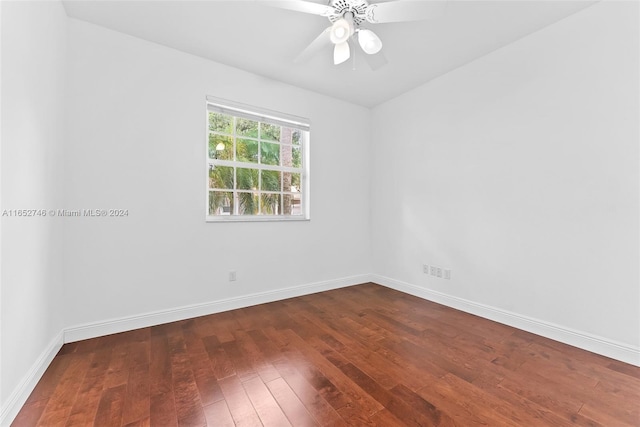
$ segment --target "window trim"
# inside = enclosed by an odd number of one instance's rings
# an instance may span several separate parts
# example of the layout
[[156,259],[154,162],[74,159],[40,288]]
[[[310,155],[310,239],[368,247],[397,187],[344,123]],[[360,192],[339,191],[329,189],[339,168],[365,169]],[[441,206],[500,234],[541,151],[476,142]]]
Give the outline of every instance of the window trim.
[[310,123],[309,119],[289,114],[243,104],[225,99],[207,96],[207,111],[214,111],[225,114],[237,116],[256,121],[297,129],[308,132],[310,131]]
[[[205,178],[206,182],[205,215],[206,222],[253,222],[292,221],[310,221],[310,158],[309,153],[311,124],[309,119],[289,114],[257,107],[207,95],[206,99],[205,142],[206,174]],[[230,167],[239,167],[239,163],[251,165],[250,169],[263,170],[276,170],[282,172],[293,172],[301,174],[301,215],[209,215],[209,195],[211,190],[209,186],[209,169],[212,164]],[[265,123],[286,127],[303,131],[305,136],[301,141],[300,146],[302,150],[302,168],[292,168],[284,166],[279,166],[239,162],[235,160],[226,160],[210,159],[209,154],[209,112],[215,112]],[[279,194],[288,193],[281,190]],[[229,191],[238,191],[236,188]]]

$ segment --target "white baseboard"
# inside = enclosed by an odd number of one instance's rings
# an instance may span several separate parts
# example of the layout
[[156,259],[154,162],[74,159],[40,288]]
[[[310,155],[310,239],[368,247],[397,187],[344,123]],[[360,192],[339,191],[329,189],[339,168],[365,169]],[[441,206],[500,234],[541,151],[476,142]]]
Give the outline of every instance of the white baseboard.
[[52,340],[42,353],[22,380],[7,399],[0,412],[0,426],[9,426],[17,415],[29,396],[63,344],[63,334],[61,330]]
[[587,333],[504,310],[464,299],[386,277],[374,274],[370,276],[372,282],[437,303],[491,320],[576,347],[640,367],[640,348],[632,346]]
[[371,281],[371,275],[363,274],[331,280],[302,285],[215,301],[200,304],[196,304],[120,318],[90,323],[64,329],[64,342],[67,343],[141,328],[202,316],[290,298],[354,285]]

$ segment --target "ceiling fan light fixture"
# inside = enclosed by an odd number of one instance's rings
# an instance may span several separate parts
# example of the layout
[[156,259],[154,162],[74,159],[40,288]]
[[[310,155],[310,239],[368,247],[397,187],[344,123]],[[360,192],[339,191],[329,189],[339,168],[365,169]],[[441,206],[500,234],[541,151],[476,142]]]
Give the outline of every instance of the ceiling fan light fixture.
[[382,47],[382,43],[380,39],[373,31],[365,29],[360,29],[358,32],[358,41],[361,47],[365,53],[370,54],[375,54],[379,52]]
[[340,26],[338,26],[334,31],[333,36],[334,34],[334,37],[338,43],[344,40],[344,39],[348,33],[348,32],[344,27]]
[[346,42],[340,43],[335,45],[334,50],[334,66],[344,62],[349,59],[350,55],[350,50],[349,43],[345,41]]
[[354,32],[353,19],[352,15],[350,13],[346,13],[344,17],[334,22],[331,28],[330,36],[331,42],[337,45],[338,44],[346,42],[353,33]]

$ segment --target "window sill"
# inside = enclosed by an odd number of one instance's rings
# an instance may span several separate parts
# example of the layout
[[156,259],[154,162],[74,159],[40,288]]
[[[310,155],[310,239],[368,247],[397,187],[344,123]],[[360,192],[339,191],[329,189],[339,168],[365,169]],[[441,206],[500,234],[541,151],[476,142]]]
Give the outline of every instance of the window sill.
[[209,216],[206,217],[206,222],[209,223],[252,222],[291,222],[310,221],[310,218],[301,217],[295,216],[269,216],[265,215],[265,216]]

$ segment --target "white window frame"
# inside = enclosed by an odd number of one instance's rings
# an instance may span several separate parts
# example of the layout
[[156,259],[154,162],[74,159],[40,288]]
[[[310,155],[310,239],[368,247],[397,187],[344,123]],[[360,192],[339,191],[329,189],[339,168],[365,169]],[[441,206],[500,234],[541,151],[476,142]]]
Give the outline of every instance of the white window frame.
[[[206,186],[205,213],[207,222],[252,222],[275,221],[310,221],[310,184],[309,155],[310,123],[309,119],[243,104],[210,96],[206,96],[206,136],[205,141],[206,175]],[[259,170],[270,170],[284,172],[300,173],[301,215],[265,215],[261,214],[247,215],[209,215],[209,206],[210,188],[209,171],[212,166],[221,166]],[[234,160],[210,159],[209,154],[209,137],[213,132],[209,128],[209,112],[216,112],[260,122],[296,129],[302,131],[300,143],[302,164],[300,168],[270,165],[259,163],[242,162],[235,159],[236,147],[236,136],[232,135]],[[246,190],[236,188],[227,190],[234,193],[234,198],[238,191],[242,192]],[[273,192],[282,195],[286,192],[281,188],[281,192]],[[234,176],[234,187],[237,187],[237,182]]]

